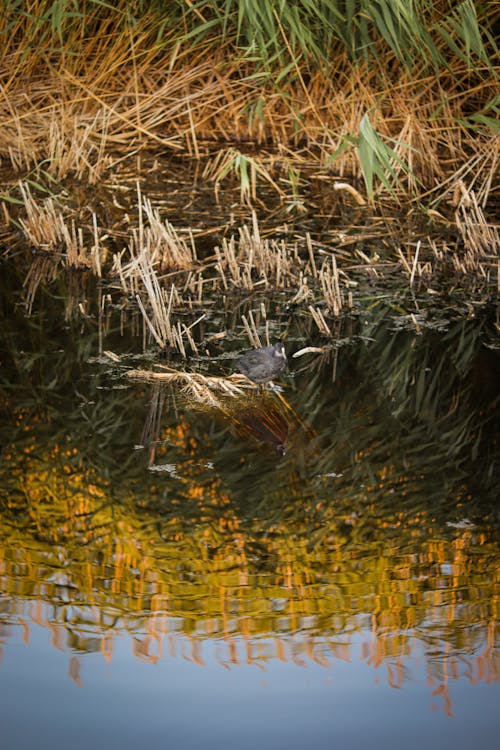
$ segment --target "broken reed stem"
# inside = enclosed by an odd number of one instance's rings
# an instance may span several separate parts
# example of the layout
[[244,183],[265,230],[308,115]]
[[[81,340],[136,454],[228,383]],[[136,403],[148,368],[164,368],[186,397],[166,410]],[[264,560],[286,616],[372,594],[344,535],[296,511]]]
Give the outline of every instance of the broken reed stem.
[[400,247],[397,251],[400,259],[409,277],[411,277],[411,269]]
[[255,348],[261,347],[261,343],[256,329],[255,322],[253,318],[251,311],[249,314],[251,325],[249,323],[245,315],[242,315],[242,319],[245,330],[248,336],[249,341],[251,346]]
[[415,275],[417,268],[418,259],[421,243],[420,239],[417,244],[411,271],[410,278],[410,287],[412,287],[414,281]]
[[165,342],[160,336],[151,322],[143,305],[140,295],[136,295],[136,300],[140,310],[143,316],[143,320],[160,347],[164,349]]
[[321,311],[317,309],[310,305],[308,309],[320,332],[328,336],[333,335]]
[[306,235],[306,245],[308,250],[311,267],[311,271],[313,278],[317,279],[317,270],[314,255],[312,243],[310,234],[308,232]]
[[98,232],[97,223],[97,216],[93,211],[92,215],[92,219],[93,233],[94,243],[91,249],[91,256],[94,273],[99,277],[97,278],[102,278],[101,255],[101,249]]

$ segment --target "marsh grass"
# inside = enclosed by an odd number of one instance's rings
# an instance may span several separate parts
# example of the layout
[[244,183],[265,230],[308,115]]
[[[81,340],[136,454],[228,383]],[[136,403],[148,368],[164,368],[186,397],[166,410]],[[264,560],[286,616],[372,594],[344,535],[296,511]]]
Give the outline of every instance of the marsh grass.
[[[360,244],[370,234],[337,232],[334,256],[302,232],[263,237],[255,212],[250,224],[222,237],[209,257],[199,255],[191,232],[177,229],[138,188],[135,222],[117,232],[92,209],[87,223],[63,204],[63,190],[41,202],[33,198],[25,181],[22,193],[24,207],[15,218],[32,248],[64,266],[89,269],[97,276],[110,276],[141,311],[145,337],[184,356],[199,349],[196,326],[217,295],[285,291],[292,303],[304,305],[321,335],[332,336],[335,320],[352,307],[356,275],[382,281],[387,270],[404,272],[412,291],[446,267],[460,275],[473,274],[491,284],[498,271],[499,231],[492,218],[498,198],[497,176],[500,156],[500,130],[498,126],[498,51],[494,30],[499,6],[484,2],[441,3],[367,0],[350,6],[325,0],[305,4],[284,0],[278,7],[265,2],[150,3],[133,6],[123,0],[111,5],[85,0],[34,0],[28,9],[13,0],[0,0],[0,156],[15,173],[5,201],[12,201],[21,173],[44,174],[53,180],[96,185],[122,161],[148,150],[177,152],[198,161],[203,182],[212,182],[218,200],[228,184],[238,188],[240,204],[267,209],[264,190],[273,191],[287,222],[303,215],[314,221],[315,205],[309,205],[302,175],[307,165],[309,175],[371,215],[388,207],[423,211],[429,219],[440,216],[458,231],[464,249],[451,251],[446,243],[433,237],[402,241],[400,252],[383,258]],[[242,316],[245,333],[255,342],[269,339],[269,330]],[[40,275],[35,268],[27,282],[30,309]],[[106,237],[113,243],[113,263],[107,262]]]
[[[322,0],[307,4],[283,1],[278,9],[265,2],[226,2],[139,4],[134,12],[125,0],[110,5],[82,0],[35,0],[27,10],[12,0],[2,0],[0,18],[0,153],[18,171],[43,163],[58,180],[72,174],[95,184],[118,157],[115,152],[149,146],[180,151],[196,158],[216,149],[208,175],[217,187],[231,174],[239,181],[242,201],[256,203],[260,184],[272,185],[280,195],[284,188],[271,172],[276,161],[255,153],[255,146],[267,145],[299,163],[305,155],[322,167],[328,164],[346,185],[364,179],[367,196],[375,201],[388,193],[398,200],[445,189],[446,181],[498,134],[498,51],[493,30],[498,13],[496,4],[470,0],[454,5],[420,0],[416,3],[364,0],[346,12],[344,4]],[[253,153],[240,144],[252,145]]]

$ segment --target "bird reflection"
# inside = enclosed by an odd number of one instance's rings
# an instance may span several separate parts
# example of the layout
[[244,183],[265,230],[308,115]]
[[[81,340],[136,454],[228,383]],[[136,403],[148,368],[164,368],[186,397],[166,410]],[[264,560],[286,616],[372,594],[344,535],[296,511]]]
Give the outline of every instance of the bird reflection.
[[248,400],[236,402],[233,414],[237,432],[243,437],[249,437],[263,443],[270,443],[280,455],[284,455],[286,451],[285,445],[289,431],[289,421],[285,415],[282,403],[270,394],[248,404]]

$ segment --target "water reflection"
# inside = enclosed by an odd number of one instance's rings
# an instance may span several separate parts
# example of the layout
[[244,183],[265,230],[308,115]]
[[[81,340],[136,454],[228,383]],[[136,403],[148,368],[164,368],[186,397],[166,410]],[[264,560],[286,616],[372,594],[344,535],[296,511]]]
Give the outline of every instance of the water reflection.
[[[92,320],[60,322],[54,313],[31,318],[3,313],[2,329],[5,351],[1,376],[2,422],[0,562],[2,643],[5,649],[20,628],[27,642],[34,625],[48,629],[53,647],[70,653],[69,674],[78,685],[83,683],[78,655],[95,652],[112,662],[117,640],[127,633],[135,657],[147,663],[178,655],[202,666],[211,657],[226,667],[247,663],[263,667],[276,660],[302,665],[360,659],[396,688],[411,678],[414,655],[422,651],[430,693],[442,697],[445,710],[451,713],[450,681],[491,682],[500,678],[497,473],[498,469],[498,353],[488,346],[493,340],[491,310],[473,319],[450,322],[444,332],[430,326],[419,336],[402,326],[392,310],[379,304],[361,318],[342,323],[337,342],[301,358],[294,373],[283,379],[284,394],[256,392],[241,403],[229,398],[221,408],[196,408],[175,389],[133,384],[126,379],[127,361],[96,363],[100,333]],[[289,327],[289,348],[315,338],[307,320],[298,318]],[[107,342],[120,340],[110,328]]]

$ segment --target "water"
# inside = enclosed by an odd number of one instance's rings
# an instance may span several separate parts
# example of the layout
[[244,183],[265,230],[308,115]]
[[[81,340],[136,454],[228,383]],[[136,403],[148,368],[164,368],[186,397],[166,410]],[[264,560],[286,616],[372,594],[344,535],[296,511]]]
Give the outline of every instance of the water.
[[[248,393],[242,400],[221,397],[217,406],[197,403],[174,386],[161,387],[128,379],[130,368],[150,367],[157,355],[143,351],[141,327],[128,320],[122,332],[118,311],[104,322],[71,314],[81,299],[93,299],[86,277],[64,277],[38,293],[31,317],[26,317],[21,303],[24,269],[18,264],[3,262],[2,321],[0,525],[0,714],[4,746],[20,748],[58,744],[136,747],[139,742],[179,748],[218,747],[361,747],[411,748],[450,742],[455,748],[492,747],[498,735],[499,676],[498,399],[499,363],[495,307],[484,303],[469,317],[425,306],[417,330],[404,311],[404,300],[372,289],[370,301],[338,324],[335,340],[324,340],[306,317],[277,300],[265,300],[275,336],[285,337],[291,371],[281,379],[283,393]],[[213,375],[230,371],[230,355],[245,345],[237,321],[248,306],[258,312],[262,299],[227,301],[203,324],[207,345],[187,363],[190,370]],[[296,359],[290,356],[307,344],[325,348]],[[210,342],[210,333],[225,329],[236,333]],[[101,355],[101,349],[116,352],[119,362]]]
[[[444,697],[428,679],[421,650],[416,646],[411,671],[400,690],[388,685],[386,668],[378,672],[361,657],[371,635],[362,632],[354,638],[351,661],[336,659],[328,666],[309,661],[307,667],[273,658],[263,667],[243,663],[228,669],[217,663],[217,643],[206,643],[204,666],[189,659],[190,648],[183,658],[164,654],[155,665],[142,661],[134,651],[132,637],[118,639],[111,661],[107,662],[102,654],[82,656],[78,684],[70,676],[69,656],[49,647],[47,632],[33,625],[30,646],[11,644],[2,667],[6,699],[2,701],[7,721],[3,720],[3,740],[6,745],[24,748],[63,742],[80,749],[89,744],[132,747],[138,743],[186,748],[239,746],[249,749],[259,743],[265,747],[302,747],[308,737],[317,747],[404,745],[414,749],[426,741],[431,747],[446,740],[463,749],[474,741],[485,747],[492,747],[497,728],[495,691],[483,681],[473,687],[466,676],[453,680]],[[453,704],[453,716],[445,713],[446,700]],[[468,691],[461,683],[469,684]]]

